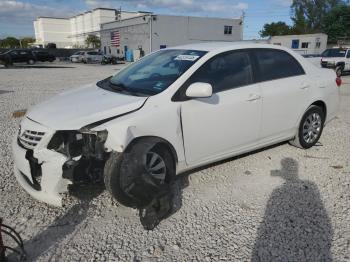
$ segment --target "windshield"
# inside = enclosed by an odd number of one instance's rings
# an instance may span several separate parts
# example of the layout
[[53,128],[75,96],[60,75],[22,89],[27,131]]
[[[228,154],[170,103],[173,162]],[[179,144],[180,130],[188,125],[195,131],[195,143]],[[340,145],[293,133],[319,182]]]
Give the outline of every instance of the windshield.
[[336,48],[334,49],[329,49],[325,50],[322,54],[322,57],[345,57],[346,51],[345,49]]
[[146,57],[132,64],[120,72],[110,79],[110,84],[118,89],[124,89],[125,91],[147,95],[155,95],[165,90],[195,63],[200,58],[208,52],[203,51],[184,50],[161,50]]

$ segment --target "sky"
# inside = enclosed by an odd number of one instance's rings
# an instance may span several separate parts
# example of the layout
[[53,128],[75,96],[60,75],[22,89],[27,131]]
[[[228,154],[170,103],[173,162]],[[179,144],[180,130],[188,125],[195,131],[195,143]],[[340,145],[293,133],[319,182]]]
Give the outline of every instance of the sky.
[[22,37],[29,36],[34,36],[33,22],[36,17],[43,16],[70,17],[97,7],[120,8],[129,11],[148,11],[157,14],[166,14],[195,16],[214,17],[235,18],[240,17],[244,12],[244,39],[259,39],[259,32],[265,23],[281,21],[291,24],[290,15],[290,8],[291,0],[185,0],[70,0],[0,0],[0,38],[8,36]]

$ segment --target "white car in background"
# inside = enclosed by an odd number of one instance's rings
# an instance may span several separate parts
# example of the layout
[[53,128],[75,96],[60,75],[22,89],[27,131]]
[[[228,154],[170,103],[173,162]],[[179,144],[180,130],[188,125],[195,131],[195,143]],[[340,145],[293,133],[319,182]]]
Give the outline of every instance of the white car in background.
[[85,51],[83,55],[82,56],[82,62],[85,63],[101,63],[101,62],[103,58],[103,54],[101,52],[95,51]]
[[70,61],[74,63],[81,63],[83,58],[84,52],[85,51],[79,51],[75,53],[71,56],[70,57]]
[[350,71],[350,48],[332,48],[330,49],[326,49],[322,54],[321,63],[321,67],[326,68],[331,68],[335,69],[337,76],[339,77],[346,71]]
[[284,141],[305,149],[312,147],[318,142],[325,124],[335,117],[339,106],[339,88],[341,81],[332,70],[317,68],[299,55],[288,49],[278,46],[237,42],[239,43],[203,43],[164,49],[151,54],[128,66],[113,76],[93,84],[71,90],[56,96],[32,108],[26,115],[13,142],[14,173],[21,186],[36,199],[57,206],[61,205],[62,194],[66,192],[69,185],[78,183],[82,180],[95,181],[104,181],[107,189],[118,201],[127,206],[137,206],[141,192],[146,197],[157,192],[147,190],[170,184],[176,174],[204,165]]

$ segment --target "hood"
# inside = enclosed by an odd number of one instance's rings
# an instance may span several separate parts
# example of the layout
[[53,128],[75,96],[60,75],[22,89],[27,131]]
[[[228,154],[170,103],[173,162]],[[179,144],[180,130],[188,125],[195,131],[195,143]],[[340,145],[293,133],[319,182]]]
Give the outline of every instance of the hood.
[[148,97],[140,97],[127,95],[104,90],[94,84],[71,90],[55,96],[48,100],[31,108],[27,113],[27,117],[43,125],[56,130],[77,130],[85,126],[95,122],[113,117],[133,111],[141,108]]

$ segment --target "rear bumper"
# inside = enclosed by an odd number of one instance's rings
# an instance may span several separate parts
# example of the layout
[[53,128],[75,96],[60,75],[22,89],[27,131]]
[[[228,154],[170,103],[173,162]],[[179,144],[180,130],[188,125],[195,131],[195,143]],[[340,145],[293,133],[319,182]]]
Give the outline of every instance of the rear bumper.
[[[12,143],[13,156],[14,160],[14,174],[18,182],[24,190],[37,200],[56,206],[62,206],[62,193],[67,192],[68,185],[72,182],[62,178],[62,166],[67,160],[67,158],[61,154],[45,149],[41,149],[40,152],[34,152],[34,156],[36,156],[41,167],[42,176],[39,183],[34,180],[29,161],[26,156],[28,150],[21,147],[17,141],[17,137],[15,137]],[[39,188],[34,185],[40,184]]]

